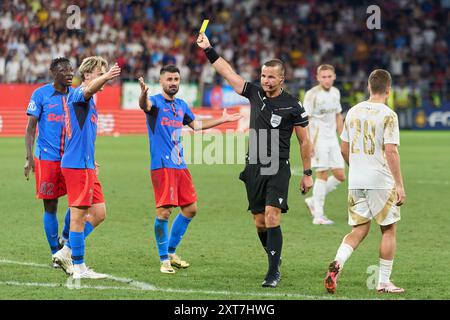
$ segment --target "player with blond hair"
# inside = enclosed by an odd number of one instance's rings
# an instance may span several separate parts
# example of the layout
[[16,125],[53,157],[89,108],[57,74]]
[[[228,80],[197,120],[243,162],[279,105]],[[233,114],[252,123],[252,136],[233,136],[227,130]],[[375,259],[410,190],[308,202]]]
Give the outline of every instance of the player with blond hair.
[[349,167],[348,222],[352,227],[352,231],[345,236],[334,259],[329,266],[328,272],[324,281],[325,287],[329,293],[336,293],[337,279],[340,274],[345,263],[354,251],[368,234],[373,218],[380,226],[382,235],[379,252],[379,276],[377,288],[377,292],[396,293],[403,293],[404,289],[395,286],[390,280],[396,248],[396,222],[400,220],[400,206],[404,203],[406,198],[400,166],[400,159],[398,150],[399,140],[399,128],[397,114],[385,104],[391,89],[391,76],[386,70],[378,69],[371,73],[368,80],[369,100],[360,103],[350,109],[346,117],[343,131],[341,135],[342,143],[342,154]]
[[[326,195],[337,188],[345,179],[344,167],[345,167],[344,161],[340,152],[339,143],[336,133],[341,134],[343,125],[343,119],[341,114],[342,108],[340,102],[340,91],[333,85],[336,78],[335,69],[332,65],[326,64],[322,64],[317,69],[317,80],[319,84],[307,91],[305,97],[303,105],[309,116],[309,131],[313,144],[313,149],[312,166],[316,172],[316,177],[313,189],[312,196],[305,199],[305,202],[313,217],[313,223],[318,225],[322,224],[327,225],[335,223],[324,215],[324,207]],[[330,169],[333,175],[328,176]]]
[[53,255],[53,260],[61,266],[67,273],[72,274],[74,279],[84,278],[95,279],[107,278],[104,274],[97,273],[87,267],[84,262],[85,240],[85,225],[87,220],[94,228],[104,221],[106,214],[106,209],[102,189],[95,171],[96,167],[94,158],[98,116],[96,106],[93,97],[95,93],[102,91],[106,83],[120,75],[120,67],[116,64],[107,72],[108,62],[100,56],[92,56],[84,59],[78,71],[81,75],[82,83],[68,95],[67,102],[64,101],[66,131],[65,144],[65,151],[61,161],[62,173],[66,183],[68,199],[71,215],[69,238],[69,243]]

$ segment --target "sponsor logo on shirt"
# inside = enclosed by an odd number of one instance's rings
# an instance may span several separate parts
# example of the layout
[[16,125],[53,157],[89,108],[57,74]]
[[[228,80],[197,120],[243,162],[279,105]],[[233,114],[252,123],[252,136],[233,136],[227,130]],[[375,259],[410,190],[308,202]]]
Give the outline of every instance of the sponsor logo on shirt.
[[183,125],[182,121],[179,121],[167,118],[168,117],[162,117],[161,121],[161,125],[164,126],[166,126],[178,128],[182,127]]
[[49,113],[51,114],[48,114],[47,121],[50,122],[64,122],[65,120],[65,119],[64,115],[58,115],[53,113]]

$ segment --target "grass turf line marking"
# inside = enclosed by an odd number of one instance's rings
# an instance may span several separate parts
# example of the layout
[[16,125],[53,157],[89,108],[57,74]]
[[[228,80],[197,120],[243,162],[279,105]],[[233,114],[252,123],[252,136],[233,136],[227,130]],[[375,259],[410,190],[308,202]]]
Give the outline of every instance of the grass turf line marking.
[[[80,289],[108,290],[141,291],[190,294],[222,295],[227,296],[240,296],[263,297],[295,298],[300,299],[322,299],[333,300],[337,299],[348,300],[352,298],[341,296],[318,296],[301,294],[283,293],[276,293],[246,292],[224,291],[207,290],[185,289],[159,288],[147,283],[134,280],[133,279],[117,277],[108,274],[108,279],[123,283],[129,284],[129,287],[99,286],[95,286],[81,285]],[[35,287],[67,288],[65,283],[41,283],[29,282],[7,281],[0,281],[0,285],[22,286]],[[0,259],[0,264],[11,264],[43,268],[52,268],[51,266],[44,264],[40,264],[29,262],[23,262],[4,259]],[[381,300],[379,299],[360,298],[366,300]]]
[[[309,299],[338,299],[346,300],[351,298],[343,297],[319,296],[283,293],[275,294],[277,293],[262,293],[219,291],[194,290],[174,289],[168,288],[164,289],[148,285],[153,288],[144,289],[146,288],[130,287],[108,286],[97,286],[81,285],[79,288],[70,290],[88,289],[101,290],[113,290],[149,292],[179,293],[186,294],[196,294],[219,295],[232,296],[236,295],[240,296],[263,297],[282,297]],[[29,282],[7,281],[0,281],[0,285],[12,286],[33,287],[62,288],[66,288],[66,285],[61,283],[45,283]],[[363,299],[366,300],[380,300],[378,299]]]
[[14,264],[18,265],[35,267],[44,268],[53,268],[49,265],[41,264],[27,262],[23,262],[15,261],[4,259],[0,259],[0,264]]
[[[16,286],[35,287],[39,287],[62,288],[67,288],[65,284],[59,283],[43,283],[29,282],[7,281],[0,281],[0,285]],[[84,289],[107,290],[118,290],[133,291],[131,290],[137,291],[141,291],[142,289],[130,287],[108,286],[96,286],[80,285],[80,289]],[[76,289],[72,289],[70,290],[74,290]]]

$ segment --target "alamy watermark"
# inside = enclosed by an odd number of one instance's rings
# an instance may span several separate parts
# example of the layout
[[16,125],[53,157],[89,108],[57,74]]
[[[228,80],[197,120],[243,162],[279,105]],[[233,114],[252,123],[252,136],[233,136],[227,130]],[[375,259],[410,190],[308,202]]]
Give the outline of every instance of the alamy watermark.
[[71,290],[76,289],[81,289],[81,279],[75,279],[71,276],[67,279],[66,283],[66,287]]
[[370,275],[369,276],[366,281],[367,288],[370,290],[372,290],[376,288],[378,284],[379,280],[379,269],[380,269],[378,265],[371,265],[367,268],[366,273]]
[[77,30],[81,29],[81,10],[79,6],[75,5],[71,5],[67,7],[66,13],[69,15],[66,21],[66,25],[67,29],[72,30]]
[[381,28],[381,10],[379,6],[377,5],[371,5],[367,8],[366,13],[371,15],[366,19],[366,25],[369,30],[373,30],[375,29],[380,30]]
[[175,130],[172,136],[172,140],[174,144],[170,155],[164,155],[167,161],[169,159],[176,164],[181,164],[184,158],[184,163],[189,164],[205,164],[209,165],[226,164],[262,164],[261,175],[272,175],[278,173],[280,156],[279,155],[280,137],[279,130],[275,129],[262,129],[258,130],[252,129],[249,130],[249,137],[248,158],[247,155],[247,142],[246,135],[242,134],[236,134],[234,130],[227,130],[224,132],[217,129],[211,129],[206,133],[189,134],[182,136],[182,146],[179,141],[182,130]]

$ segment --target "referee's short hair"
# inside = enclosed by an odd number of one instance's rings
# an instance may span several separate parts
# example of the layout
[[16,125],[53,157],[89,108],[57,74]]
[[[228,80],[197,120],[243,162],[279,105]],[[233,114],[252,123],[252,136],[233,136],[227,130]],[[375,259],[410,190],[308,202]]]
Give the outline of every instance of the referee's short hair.
[[280,71],[283,77],[285,74],[285,66],[283,61],[279,59],[273,59],[264,63],[263,66],[272,67],[279,67]]
[[70,66],[70,60],[67,58],[63,57],[59,57],[54,59],[51,61],[50,69],[51,71],[55,71],[58,65],[63,64],[69,64]]
[[180,74],[180,70],[174,65],[165,65],[167,66],[163,66],[160,70],[160,75],[162,75],[167,72],[172,73],[176,73]]

